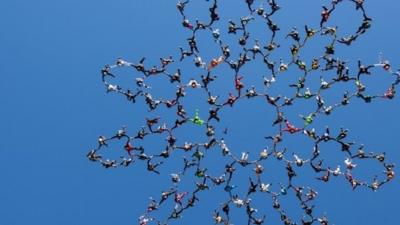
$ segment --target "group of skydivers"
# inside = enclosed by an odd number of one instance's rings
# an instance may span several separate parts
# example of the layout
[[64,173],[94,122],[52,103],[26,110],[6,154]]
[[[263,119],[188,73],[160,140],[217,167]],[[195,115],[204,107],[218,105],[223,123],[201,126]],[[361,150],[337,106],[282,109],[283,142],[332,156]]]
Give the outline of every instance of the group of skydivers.
[[[296,168],[309,165],[321,182],[329,182],[332,177],[343,176],[353,189],[363,186],[375,191],[394,178],[394,165],[386,162],[384,153],[376,153],[365,151],[364,146],[354,147],[354,142],[346,141],[349,130],[342,128],[334,135],[328,127],[320,133],[310,126],[319,115],[330,115],[335,109],[349,105],[351,100],[357,98],[369,103],[376,99],[392,99],[395,95],[395,89],[400,81],[400,72],[394,70],[388,61],[381,56],[376,64],[365,64],[359,59],[357,72],[351,72],[346,61],[334,57],[336,44],[351,45],[371,27],[371,19],[364,10],[364,0],[332,0],[329,6],[323,6],[319,27],[315,29],[305,25],[304,33],[294,28],[285,37],[293,40],[293,44],[290,48],[291,61],[273,61],[269,55],[281,45],[275,40],[280,27],[272,18],[281,8],[275,0],[268,0],[257,8],[252,0],[245,1],[250,14],[241,18],[239,23],[229,20],[228,25],[228,34],[239,36],[238,43],[242,50],[237,59],[233,59],[228,45],[223,42],[220,31],[215,25],[220,19],[218,12],[218,0],[208,0],[210,18],[209,22],[197,21],[193,23],[185,12],[189,0],[178,2],[177,7],[182,17],[182,26],[190,32],[187,49],[180,47],[180,62],[191,58],[195,66],[201,69],[205,75],[201,75],[199,79],[190,79],[186,82],[181,70],[171,73],[167,70],[169,65],[176,62],[172,56],[161,58],[159,66],[147,67],[144,57],[137,63],[132,63],[119,58],[114,65],[105,65],[101,71],[102,79],[107,91],[122,94],[128,101],[136,103],[137,98],[143,98],[150,111],[155,111],[162,106],[175,111],[177,116],[174,124],[163,123],[161,117],[145,118],[146,125],[142,127],[133,135],[129,135],[125,126],[109,137],[102,136],[98,137],[98,146],[87,154],[89,160],[101,163],[105,168],[126,167],[138,160],[146,162],[148,171],[160,174],[161,165],[176,151],[182,151],[188,154],[184,159],[181,171],[171,174],[172,187],[162,192],[158,200],[152,198],[144,214],[139,217],[139,224],[144,225],[152,223],[163,225],[181,217],[185,211],[197,205],[199,193],[211,189],[215,186],[222,186],[229,199],[221,204],[221,208],[214,211],[212,218],[216,224],[232,224],[230,207],[241,207],[246,211],[248,224],[262,225],[269,218],[257,210],[250,199],[254,193],[263,193],[272,200],[272,208],[277,211],[283,224],[288,225],[300,224],[307,225],[317,223],[324,225],[330,224],[326,215],[315,216],[313,200],[318,196],[317,191],[309,187],[298,186],[293,181],[297,175]],[[267,104],[276,109],[276,118],[271,125],[280,128],[276,134],[265,137],[272,145],[258,152],[243,152],[239,157],[232,152],[223,138],[219,138],[216,132],[216,127],[222,118],[218,114],[220,110],[233,107],[237,102],[253,98],[265,98]],[[342,2],[354,2],[356,11],[362,12],[361,26],[352,34],[344,37],[337,37],[337,27],[326,26],[333,13]],[[260,78],[266,91],[258,92],[254,86],[244,85],[245,75],[241,74],[242,66],[260,56],[271,76]],[[218,95],[213,95],[210,86],[218,77],[213,74],[213,69],[224,63],[233,71],[233,91],[227,94],[224,100],[220,100]],[[208,117],[202,118],[198,110],[191,117],[180,100],[188,96],[186,91],[191,89],[203,89],[208,97],[207,102],[210,106]],[[296,92],[293,96],[272,96],[266,92],[290,67],[296,67],[302,75],[296,83],[288,85]],[[383,94],[372,95],[367,93],[361,78],[372,75],[372,70],[378,68],[395,79]],[[154,76],[167,76],[171,84],[178,84],[174,99],[154,99],[145,80]],[[288,149],[280,147],[285,135],[303,135],[314,143],[310,156],[304,159],[297,153],[288,154]],[[302,60],[299,54],[303,47],[318,34],[333,39],[325,48],[322,56],[313,58],[310,65]],[[275,185],[261,178],[264,171],[263,162],[274,158],[282,162],[287,173],[287,183]],[[202,60],[196,39],[198,32],[209,32],[221,50],[221,55],[208,62]],[[204,128],[207,141],[203,143],[178,143],[173,131],[189,124]],[[285,115],[284,109],[302,100],[310,101],[315,99],[316,109],[307,115],[301,116],[305,124],[295,125]],[[382,165],[384,176],[375,175],[370,182],[353,177],[353,170],[358,166],[354,161],[374,160]],[[136,90],[124,89],[119,85],[111,84],[108,80],[116,77],[114,70],[121,67],[130,67],[143,76],[136,78]],[[217,175],[208,174],[206,167],[201,163],[209,149],[220,149],[222,155],[228,159],[224,171]],[[257,39],[251,48],[248,42],[250,36],[247,25],[257,19],[264,20],[271,33],[271,39],[263,47]],[[343,167],[325,165],[321,155],[321,144],[329,142],[336,143],[344,154]],[[354,92],[346,91],[340,102],[332,105],[326,104],[322,96],[323,92],[338,83],[353,83],[355,88]],[[294,192],[301,208],[304,212],[302,218],[292,219],[278,201],[290,191]],[[137,142],[153,135],[166,136],[166,148],[157,154],[150,154]],[[241,167],[253,167],[254,174],[241,183],[248,183],[248,192],[241,196],[235,192],[234,174]],[[306,86],[307,76],[316,71],[333,71],[336,75],[330,80],[321,79],[319,89],[312,91]],[[119,159],[106,159],[99,152],[107,147],[110,141],[122,141],[125,154]],[[193,171],[197,181],[194,189],[182,191],[179,187],[180,180],[189,170]],[[157,210],[168,200],[174,201],[175,206],[165,220],[158,220],[151,213]]]

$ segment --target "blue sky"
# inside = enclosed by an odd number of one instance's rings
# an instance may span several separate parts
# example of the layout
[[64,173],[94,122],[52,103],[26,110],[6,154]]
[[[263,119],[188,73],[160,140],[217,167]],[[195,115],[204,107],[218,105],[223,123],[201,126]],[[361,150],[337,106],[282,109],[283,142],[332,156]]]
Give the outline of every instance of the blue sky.
[[[0,167],[2,182],[0,189],[0,224],[9,225],[36,224],[79,225],[136,224],[138,216],[143,212],[150,196],[158,197],[161,190],[169,187],[169,172],[159,176],[147,173],[142,165],[122,169],[106,170],[84,158],[87,151],[96,146],[97,135],[110,135],[125,124],[132,133],[141,125],[146,112],[141,104],[133,105],[120,96],[106,93],[100,79],[100,69],[105,64],[114,62],[117,57],[136,62],[144,55],[151,62],[157,62],[159,57],[178,54],[178,45],[187,45],[185,40],[189,35],[181,26],[181,19],[173,0],[118,0],[114,1],[40,0],[35,1],[3,0],[0,21],[1,32],[0,39],[0,105]],[[315,186],[319,193],[318,212],[326,213],[333,224],[397,225],[399,182],[397,178],[374,194],[368,190],[353,191],[343,179],[338,179],[326,185],[320,185],[311,174],[303,180]],[[400,154],[398,150],[399,98],[389,101],[379,101],[369,105],[356,101],[350,106],[322,119],[316,126],[344,127],[350,130],[350,137],[375,152],[385,151],[389,162],[400,165]],[[398,17],[399,1],[382,0],[378,1],[366,1],[366,8],[373,20],[373,28],[350,48],[340,47],[338,55],[354,62],[359,58],[372,63],[376,62],[379,52],[383,52],[395,68],[400,68],[398,41],[400,37]],[[271,119],[262,117],[271,109],[260,108],[260,101],[239,105],[225,116],[227,124],[231,124],[231,146],[237,146],[238,152],[245,148],[259,148],[263,146],[262,137],[264,129],[269,129],[269,123],[263,126],[251,119],[259,115],[266,123]],[[302,28],[305,23],[317,26],[322,2],[298,1],[292,5],[281,3],[284,8],[275,18],[288,32],[293,25]],[[211,210],[218,207],[219,189],[203,195],[198,207],[185,214],[182,222],[189,224],[212,224]],[[349,31],[357,28],[359,18],[353,18],[353,5],[346,4],[332,22]],[[222,3],[219,13],[225,18],[237,18],[246,15],[245,4],[240,1]],[[385,77],[379,73],[368,81],[372,91],[384,91]],[[205,4],[194,3],[189,12],[200,18],[207,16]],[[212,42],[204,37],[204,55],[212,55],[214,50],[206,46]],[[300,149],[311,149],[304,143],[294,142],[287,145]],[[364,174],[368,171],[367,167],[380,173],[381,168],[365,163]],[[284,167],[272,164],[268,170],[273,174]],[[272,222],[276,213],[270,209],[270,200],[266,203]],[[301,106],[293,112],[293,117],[305,110],[307,106]],[[244,132],[248,126],[254,127],[256,135]],[[254,34],[262,34],[263,28],[254,26]],[[193,98],[192,107],[202,104],[198,98]],[[161,94],[165,91],[163,86],[158,86],[154,92]],[[210,168],[218,167],[216,160],[210,162]],[[161,148],[162,144],[156,142],[152,147]],[[343,160],[338,154],[333,159]],[[198,74],[194,72],[185,79]],[[248,73],[263,67],[256,67]],[[341,91],[331,96],[341,95]],[[281,178],[277,174],[273,179]],[[297,209],[289,204],[289,208]]]

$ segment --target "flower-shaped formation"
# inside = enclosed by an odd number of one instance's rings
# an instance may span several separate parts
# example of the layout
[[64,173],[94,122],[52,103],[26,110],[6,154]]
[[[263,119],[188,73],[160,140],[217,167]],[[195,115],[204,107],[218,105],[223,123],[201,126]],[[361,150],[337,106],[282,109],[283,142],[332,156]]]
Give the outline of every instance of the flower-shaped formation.
[[[231,54],[230,47],[224,42],[219,28],[220,16],[218,12],[218,0],[207,1],[210,6],[208,22],[198,21],[193,22],[184,10],[189,4],[189,0],[177,3],[177,7],[182,17],[182,26],[191,33],[187,48],[180,47],[180,62],[187,62],[191,58],[195,66],[206,74],[197,79],[185,77],[178,68],[174,73],[168,70],[170,64],[176,63],[172,56],[160,59],[160,66],[147,67],[144,58],[135,63],[119,58],[114,65],[105,65],[101,72],[102,79],[107,91],[124,95],[131,103],[136,103],[137,98],[143,98],[149,110],[155,112],[162,106],[177,113],[174,124],[166,124],[161,117],[145,118],[145,125],[132,135],[123,127],[110,137],[102,136],[98,137],[98,146],[87,154],[89,160],[100,163],[106,168],[127,167],[134,164],[136,160],[146,161],[148,171],[159,174],[162,170],[162,165],[174,152],[181,151],[187,154],[182,165],[183,169],[171,175],[172,185],[168,190],[162,192],[159,200],[152,199],[145,213],[139,217],[139,225],[145,225],[150,223],[165,224],[181,217],[186,210],[196,206],[199,193],[211,189],[216,186],[222,186],[227,195],[227,200],[221,204],[221,208],[215,210],[212,217],[217,224],[231,224],[230,207],[243,208],[247,215],[248,224],[262,225],[266,220],[266,215],[259,211],[251,200],[252,194],[259,193],[270,196],[273,209],[279,213],[282,223],[286,225],[319,223],[324,225],[329,224],[327,217],[315,215],[313,200],[319,195],[313,188],[296,185],[294,181],[297,176],[296,168],[309,166],[317,175],[317,179],[328,183],[331,177],[343,177],[355,189],[362,186],[375,191],[394,178],[394,165],[385,162],[385,153],[365,152],[363,144],[355,148],[355,143],[347,140],[348,130],[341,127],[334,135],[328,127],[323,132],[318,132],[312,127],[315,120],[321,115],[330,115],[337,109],[349,105],[352,99],[360,99],[368,103],[379,99],[390,100],[395,96],[395,89],[400,81],[400,72],[394,71],[388,60],[381,55],[378,62],[371,64],[365,64],[358,59],[357,71],[350,72],[349,62],[335,57],[335,46],[342,44],[349,46],[361,36],[365,34],[371,26],[372,19],[367,16],[363,0],[332,0],[329,6],[323,7],[320,20],[316,28],[306,25],[303,32],[293,28],[285,37],[293,41],[290,52],[291,61],[274,61],[271,55],[280,45],[276,37],[281,27],[272,19],[282,8],[273,0],[268,0],[256,8],[253,0],[245,0],[249,14],[236,22],[229,20],[227,31],[229,35],[238,36],[238,45],[241,51],[236,59]],[[222,109],[228,110],[240,101],[247,100],[260,97],[277,112],[271,126],[277,128],[277,132],[264,138],[271,147],[260,150],[257,157],[251,158],[249,152],[244,152],[240,155],[235,155],[226,142],[216,130],[221,120],[219,113]],[[360,12],[362,20],[360,26],[353,34],[338,38],[337,32],[338,28],[326,26],[335,10],[342,2],[351,2],[355,4],[355,13]],[[264,63],[271,76],[259,78],[265,91],[257,91],[255,85],[245,84],[246,76],[242,74],[242,68],[249,62],[259,58]],[[393,77],[393,81],[384,93],[372,95],[367,93],[363,78],[371,75],[376,68]],[[153,98],[147,80],[156,76],[166,76],[172,85],[178,85],[173,99]],[[277,83],[281,75],[292,67],[301,74],[297,82],[288,86],[296,91],[293,96],[272,95],[267,92]],[[206,117],[198,110],[187,114],[183,100],[192,89],[202,89],[208,97],[205,101],[211,106]],[[219,78],[213,72],[224,63],[232,70],[232,92],[222,96],[216,95],[211,84]],[[308,157],[303,157],[298,153],[288,154],[288,150],[280,145],[289,135],[300,135],[312,141],[313,146]],[[220,55],[207,62],[203,61],[197,42],[197,35],[202,32],[209,32],[220,49]],[[266,160],[276,160],[282,163],[287,173],[287,182],[274,185],[262,177]],[[299,56],[303,49],[317,34],[327,38],[331,41],[326,45],[322,55],[314,58],[307,62]],[[355,177],[353,172],[361,160],[375,160],[384,168],[384,177],[372,174],[369,181]],[[328,142],[337,144],[344,155],[343,159],[344,167],[326,165],[321,155],[321,145]],[[223,157],[227,159],[226,168],[217,175],[209,173],[206,166],[202,163],[209,150],[215,148],[220,150]],[[315,101],[316,108],[307,115],[302,115],[303,124],[295,124],[286,115],[286,109],[300,101]],[[179,128],[190,125],[203,128],[206,142],[190,142],[178,143],[175,133]],[[131,68],[139,74],[136,78],[136,89],[126,89],[111,82],[117,75],[114,71],[122,67]],[[248,25],[257,20],[264,21],[272,36],[264,45],[258,40],[249,45],[250,36]],[[301,218],[290,218],[281,205],[279,200],[292,191],[298,200],[304,213]],[[233,179],[238,169],[244,167],[253,167],[253,174],[249,174],[248,190],[246,194],[241,196],[236,193]],[[346,90],[338,103],[330,105],[325,103],[322,93],[340,83],[352,84],[354,90]],[[151,154],[139,143],[150,136],[166,137],[166,148],[157,154]],[[108,159],[100,153],[112,141],[122,142],[125,155],[118,159]],[[152,213],[160,208],[166,201],[175,201],[175,206],[166,219],[156,219]],[[192,171],[197,182],[193,190],[180,191],[179,184],[188,171]],[[307,82],[311,74],[324,72],[336,75],[330,79],[321,77],[319,87],[312,91]]]

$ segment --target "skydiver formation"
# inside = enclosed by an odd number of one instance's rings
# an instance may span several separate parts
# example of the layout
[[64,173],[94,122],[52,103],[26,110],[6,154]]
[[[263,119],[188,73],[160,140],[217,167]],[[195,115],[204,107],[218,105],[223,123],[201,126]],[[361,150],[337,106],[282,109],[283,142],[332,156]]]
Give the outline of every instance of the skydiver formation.
[[[191,33],[186,48],[179,46],[180,56],[178,61],[193,64],[205,73],[197,78],[185,77],[179,68],[173,72],[168,71],[168,65],[178,62],[172,57],[160,58],[160,66],[147,66],[144,57],[137,63],[129,62],[119,57],[113,65],[105,65],[100,73],[107,92],[122,94],[129,102],[136,103],[137,98],[143,98],[149,110],[155,112],[161,107],[176,111],[177,117],[173,125],[163,122],[161,117],[145,118],[144,124],[136,133],[129,135],[125,126],[108,137],[101,135],[98,139],[98,146],[90,150],[86,157],[91,161],[97,162],[106,168],[127,167],[135,164],[137,160],[144,161],[149,172],[162,174],[163,162],[178,150],[185,153],[181,171],[171,174],[171,187],[161,193],[158,199],[151,198],[148,207],[138,219],[140,225],[154,224],[166,225],[182,217],[186,211],[196,206],[199,192],[211,191],[215,186],[222,186],[228,199],[210,214],[210,219],[216,224],[233,225],[230,208],[235,207],[241,208],[246,212],[248,225],[268,224],[268,213],[257,209],[250,198],[256,193],[263,193],[271,202],[271,209],[277,212],[283,224],[290,225],[330,224],[326,215],[316,215],[314,211],[315,205],[313,201],[319,194],[312,187],[296,185],[295,179],[298,175],[296,168],[308,166],[316,174],[315,178],[324,183],[329,182],[332,177],[343,177],[352,189],[364,187],[375,191],[394,178],[394,165],[386,162],[385,152],[377,153],[366,151],[363,145],[356,146],[355,142],[347,140],[348,130],[344,128],[336,130],[329,128],[319,132],[312,126],[314,121],[322,115],[330,115],[337,109],[349,105],[351,101],[359,99],[366,103],[380,99],[389,100],[394,98],[397,86],[400,82],[400,70],[395,71],[387,60],[381,54],[377,63],[369,64],[358,60],[358,70],[350,72],[348,61],[335,57],[335,46],[342,44],[349,47],[371,28],[372,19],[367,16],[363,0],[332,0],[329,5],[323,6],[316,28],[305,24],[303,33],[295,27],[286,34],[286,38],[293,41],[290,51],[291,61],[274,60],[271,55],[280,45],[276,37],[281,30],[273,18],[282,7],[274,0],[266,0],[258,8],[253,0],[246,0],[244,6],[248,8],[249,14],[240,18],[239,22],[228,20],[228,34],[235,36],[242,51],[237,59],[233,58],[229,46],[221,39],[221,31],[217,25],[221,18],[218,12],[219,0],[205,0],[210,5],[208,22],[196,20],[194,23],[184,10],[191,4],[187,0],[177,2],[177,8],[182,18],[182,27]],[[239,156],[234,154],[222,136],[228,134],[228,127],[220,135],[215,130],[222,118],[218,113],[222,109],[228,110],[237,103],[252,98],[265,98],[266,105],[276,109],[276,119],[270,123],[279,130],[274,134],[266,134],[265,139],[270,146],[257,152],[244,152]],[[343,2],[352,2],[356,13],[361,13],[361,24],[355,33],[338,38],[338,26],[327,26],[335,11]],[[271,76],[259,78],[265,89],[261,92],[257,91],[254,85],[245,84],[246,75],[241,72],[242,66],[260,56]],[[302,74],[297,83],[288,85],[296,91],[293,96],[273,96],[267,92],[290,67],[295,67]],[[146,81],[155,76],[166,76],[172,85],[177,85],[174,99],[154,99]],[[215,95],[210,85],[218,78],[213,72],[215,68],[225,63],[232,71],[232,91],[224,96]],[[366,76],[372,76],[374,69],[393,77],[393,81],[383,94],[368,94],[362,79]],[[205,101],[211,106],[207,116],[199,111],[187,112],[182,102],[182,98],[188,98],[191,89],[202,89],[208,97]],[[208,62],[202,60],[196,37],[199,32],[210,32],[212,38],[221,50],[221,54]],[[288,135],[300,135],[314,143],[308,158],[297,153],[291,153],[281,145]],[[264,165],[265,160],[276,160],[282,163],[287,174],[286,183],[274,184],[263,179]],[[321,55],[310,60],[310,64],[300,57],[301,51],[317,34],[331,40]],[[174,132],[181,127],[190,125],[204,129],[206,142],[194,143],[187,142],[178,143]],[[285,114],[285,108],[304,100],[315,101],[315,109],[306,115],[300,115],[304,124],[295,124]],[[208,150],[217,148],[221,151],[221,155],[227,159],[225,169],[219,174],[210,174],[202,162],[206,156]],[[271,36],[264,45],[258,40],[250,47],[248,25],[255,20],[261,20],[265,22]],[[112,84],[110,80],[117,77],[115,70],[122,67],[132,68],[136,73],[136,90],[125,89],[119,85]],[[353,175],[361,160],[374,160],[382,166],[383,175],[374,174],[364,180]],[[322,94],[327,90],[339,83],[352,83],[355,89],[345,91],[341,100],[333,105],[326,104]],[[279,202],[289,191],[294,193],[303,212],[302,218],[291,218]],[[343,160],[336,165],[327,165],[321,155],[323,143],[334,143],[344,155]],[[165,149],[157,154],[149,154],[140,142],[149,136],[158,136],[166,140]],[[125,154],[118,159],[109,159],[100,154],[113,141],[122,142],[122,152]],[[326,80],[321,76],[319,88],[313,91],[307,85],[307,78],[313,73],[322,73],[326,71],[335,74],[334,78]],[[194,174],[196,182],[192,190],[180,190],[179,185],[181,178],[188,174]],[[235,172],[244,167],[252,167],[254,174],[249,174],[249,180],[244,182],[234,182]],[[167,218],[155,218],[152,212],[160,210],[166,201],[174,202],[175,206],[170,212]],[[235,187],[240,183],[249,189],[243,196],[235,192]]]

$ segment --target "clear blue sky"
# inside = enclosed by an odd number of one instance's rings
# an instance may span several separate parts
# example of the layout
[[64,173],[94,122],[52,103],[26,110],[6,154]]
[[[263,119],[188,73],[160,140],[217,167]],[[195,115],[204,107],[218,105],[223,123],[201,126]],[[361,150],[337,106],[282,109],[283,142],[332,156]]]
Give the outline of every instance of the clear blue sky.
[[[141,125],[146,111],[142,109],[143,105],[131,105],[121,96],[106,94],[100,79],[100,68],[107,63],[113,63],[117,57],[136,62],[143,56],[147,56],[149,62],[157,62],[159,57],[178,54],[177,45],[186,45],[185,39],[190,35],[182,28],[175,0],[116,0],[112,1],[44,0],[29,1],[15,0],[1,0],[0,33],[0,169],[1,173],[0,198],[0,225],[48,224],[65,225],[121,225],[136,224],[138,216],[143,212],[150,196],[158,197],[161,190],[169,187],[169,172],[159,176],[146,173],[143,164],[125,169],[106,170],[96,164],[91,163],[84,157],[88,150],[96,145],[97,135],[111,135],[124,124],[133,132]],[[398,225],[398,215],[399,181],[396,179],[375,193],[364,189],[353,192],[347,182],[340,178],[323,186],[314,180],[315,174],[304,178],[305,184],[314,185],[319,193],[318,212],[326,213],[332,223],[347,225]],[[353,105],[341,109],[328,118],[324,117],[316,126],[344,127],[350,130],[350,138],[364,144],[368,150],[387,153],[388,161],[400,165],[399,140],[399,98],[392,101],[380,101],[367,105],[356,100]],[[374,19],[372,29],[350,48],[340,47],[337,54],[355,63],[358,58],[374,64],[381,50],[396,68],[400,68],[398,41],[400,37],[398,14],[400,3],[394,0],[366,1],[367,12]],[[261,117],[268,114],[263,105],[259,102],[235,106],[231,114],[226,115],[226,122],[239,120],[231,126],[231,146],[237,146],[237,153],[247,149],[263,147],[263,129],[269,129],[269,116],[264,127],[251,119],[255,116]],[[291,5],[281,3],[285,9],[274,18],[288,31],[294,26],[301,28],[306,24],[318,25],[321,2],[303,0]],[[215,190],[213,194],[203,194],[198,207],[190,210],[179,224],[212,224],[211,212],[218,206],[214,200],[222,190]],[[347,31],[357,28],[359,19],[348,13],[353,9],[353,5],[344,4],[334,22]],[[220,13],[224,18],[236,18],[246,15],[245,4],[240,1],[229,3],[221,0]],[[382,92],[386,86],[384,75],[377,74],[369,83],[372,91]],[[190,10],[200,18],[207,16],[207,8],[196,3]],[[310,148],[306,143],[296,142],[287,145],[307,153]],[[380,173],[381,167],[362,162],[365,173],[370,169]],[[276,212],[272,211],[269,198],[264,204],[271,216],[271,222],[276,220]],[[284,167],[276,165],[266,168],[272,175]],[[258,134],[254,135],[244,132],[247,126],[253,126]],[[264,28],[253,27],[255,34],[262,34]],[[294,117],[307,108],[301,107],[292,113]],[[161,142],[152,144],[152,148],[162,148]],[[206,56],[214,51],[203,46]],[[341,155],[332,153],[334,159],[342,160]],[[162,93],[164,87],[160,86],[154,92]],[[210,168],[217,167],[215,159]],[[203,104],[196,100],[190,104]],[[297,206],[287,206],[296,211]],[[199,73],[193,72],[187,79]],[[338,97],[341,92],[331,94]]]

